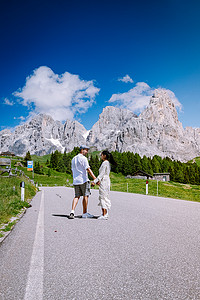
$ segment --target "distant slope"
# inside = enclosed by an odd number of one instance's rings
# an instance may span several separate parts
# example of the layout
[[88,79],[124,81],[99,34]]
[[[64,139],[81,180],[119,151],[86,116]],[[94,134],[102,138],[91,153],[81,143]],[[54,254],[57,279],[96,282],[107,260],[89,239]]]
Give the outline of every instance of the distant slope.
[[195,160],[195,161],[199,167],[200,165],[200,157],[196,157]]

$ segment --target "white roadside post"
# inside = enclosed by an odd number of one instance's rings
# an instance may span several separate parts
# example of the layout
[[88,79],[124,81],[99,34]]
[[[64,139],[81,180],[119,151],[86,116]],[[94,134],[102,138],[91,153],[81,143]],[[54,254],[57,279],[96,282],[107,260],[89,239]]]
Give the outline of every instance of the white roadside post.
[[149,183],[147,179],[146,184],[146,195],[148,195],[148,183]]
[[127,184],[127,194],[128,192],[128,182]]
[[20,183],[21,191],[21,201],[24,201],[25,189],[25,183],[23,181]]

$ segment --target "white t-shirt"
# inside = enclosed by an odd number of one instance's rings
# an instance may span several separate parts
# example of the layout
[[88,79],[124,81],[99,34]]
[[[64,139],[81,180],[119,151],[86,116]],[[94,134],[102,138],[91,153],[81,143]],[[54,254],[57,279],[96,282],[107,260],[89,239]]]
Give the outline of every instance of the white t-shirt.
[[82,154],[80,152],[79,154],[75,156],[72,160],[71,169],[72,167],[73,177],[73,184],[76,185],[82,184],[88,181],[89,181],[88,176],[88,174],[87,169],[90,168],[87,158]]

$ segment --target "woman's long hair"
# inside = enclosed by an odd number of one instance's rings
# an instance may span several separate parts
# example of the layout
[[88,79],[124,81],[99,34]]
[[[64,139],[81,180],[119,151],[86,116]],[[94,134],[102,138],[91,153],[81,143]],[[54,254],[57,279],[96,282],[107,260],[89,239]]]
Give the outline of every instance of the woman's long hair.
[[102,150],[102,154],[106,156],[106,158],[111,164],[116,166],[117,164],[113,157],[113,156],[108,150],[104,150],[103,152]]

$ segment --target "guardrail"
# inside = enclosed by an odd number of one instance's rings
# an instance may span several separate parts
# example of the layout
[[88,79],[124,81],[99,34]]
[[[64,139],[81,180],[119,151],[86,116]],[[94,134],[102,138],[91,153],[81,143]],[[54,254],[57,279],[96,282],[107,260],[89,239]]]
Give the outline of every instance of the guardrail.
[[[23,171],[16,168],[1,168],[0,166],[0,176],[7,177],[18,176],[23,175],[25,175],[21,173],[25,173]],[[7,175],[4,174],[8,173],[7,174]]]
[[[0,167],[0,177],[8,178],[13,177],[19,176],[23,176],[29,180],[33,185],[34,183],[34,181],[29,178],[24,172],[25,171],[20,170],[16,168],[5,168],[5,169]],[[7,173],[9,175],[4,175]]]

